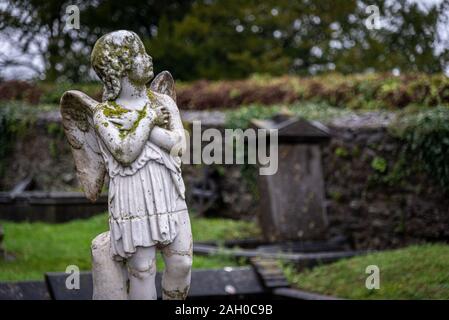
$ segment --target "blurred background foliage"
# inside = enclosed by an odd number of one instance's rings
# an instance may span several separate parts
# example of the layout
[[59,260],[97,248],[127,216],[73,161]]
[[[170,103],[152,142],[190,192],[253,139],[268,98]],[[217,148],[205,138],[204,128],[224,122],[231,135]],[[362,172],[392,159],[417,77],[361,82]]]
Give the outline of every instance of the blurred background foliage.
[[[415,1],[399,0],[394,1],[376,0],[306,0],[302,1],[280,0],[255,1],[215,0],[157,1],[153,0],[103,1],[16,0],[5,2],[0,11],[0,30],[5,37],[23,52],[41,56],[44,67],[40,68],[16,57],[0,56],[0,66],[28,65],[40,79],[80,82],[91,79],[89,57],[91,48],[98,37],[108,32],[119,29],[128,29],[136,32],[142,37],[149,52],[154,57],[156,72],[169,68],[179,80],[244,78],[254,73],[277,75],[291,74],[308,75],[331,71],[345,73],[394,70],[433,73],[441,72],[445,69],[449,54],[448,46],[438,30],[448,21],[449,5],[447,0],[426,6]],[[378,30],[368,30],[364,23],[369,14],[365,11],[367,5],[375,5],[379,7],[383,27]],[[66,7],[76,3],[80,9],[80,30],[69,30],[65,27]]]
[[[390,73],[376,73],[343,75],[339,73],[327,73],[320,75],[304,77],[294,76],[286,76],[274,77],[255,74],[245,80],[223,80],[215,81],[201,80],[177,83],[177,102],[181,109],[199,110],[216,109],[234,109],[251,104],[267,105],[280,104],[290,105],[300,102],[323,103],[339,108],[346,108],[354,110],[399,110],[409,106],[430,107],[441,105],[449,106],[449,79],[441,73],[437,74],[412,73],[395,76]],[[62,94],[69,89],[81,90],[99,101],[102,95],[102,87],[100,82],[88,82],[72,83],[61,81],[52,82],[46,81],[30,82],[15,80],[0,82],[0,101],[22,101],[32,105],[43,104],[50,104],[57,105]]]

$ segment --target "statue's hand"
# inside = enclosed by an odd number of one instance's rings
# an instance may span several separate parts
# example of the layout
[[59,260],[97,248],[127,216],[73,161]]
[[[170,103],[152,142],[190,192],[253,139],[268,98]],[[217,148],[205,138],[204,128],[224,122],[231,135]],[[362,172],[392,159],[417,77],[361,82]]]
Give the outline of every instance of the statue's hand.
[[169,111],[166,107],[162,106],[158,106],[154,109],[156,116],[154,123],[156,125],[162,127],[166,127],[170,120],[170,115]]

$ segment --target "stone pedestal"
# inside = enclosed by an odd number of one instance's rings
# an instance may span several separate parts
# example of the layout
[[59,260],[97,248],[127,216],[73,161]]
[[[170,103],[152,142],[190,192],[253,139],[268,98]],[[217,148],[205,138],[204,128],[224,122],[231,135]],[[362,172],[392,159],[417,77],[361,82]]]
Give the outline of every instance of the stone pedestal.
[[93,300],[128,300],[127,287],[127,274],[125,266],[123,262],[119,262],[112,259],[110,253],[110,239],[109,232],[104,232],[96,237],[92,242],[92,262],[93,292]]

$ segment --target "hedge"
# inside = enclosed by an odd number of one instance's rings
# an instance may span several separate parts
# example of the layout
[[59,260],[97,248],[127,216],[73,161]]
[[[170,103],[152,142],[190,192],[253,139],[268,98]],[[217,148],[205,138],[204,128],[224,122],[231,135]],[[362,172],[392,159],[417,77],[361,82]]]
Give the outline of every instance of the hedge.
[[[302,101],[328,104],[335,107],[355,109],[399,109],[412,105],[428,106],[449,105],[449,79],[441,74],[432,75],[420,74],[405,74],[397,77],[390,74],[370,73],[372,74],[356,74],[352,75],[330,74],[304,78],[293,76],[286,76],[275,78],[256,75],[246,80],[226,81],[211,81],[203,80],[190,83],[177,83],[178,104],[181,108],[196,110],[227,108],[237,108],[242,105],[257,104],[265,105],[282,104],[291,104]],[[25,100],[31,103],[50,103],[57,104],[63,92],[69,88],[82,90],[97,99],[101,99],[101,87],[100,83],[74,84],[60,83],[56,84],[40,82],[35,84],[18,81],[7,81],[0,83],[0,100]]]

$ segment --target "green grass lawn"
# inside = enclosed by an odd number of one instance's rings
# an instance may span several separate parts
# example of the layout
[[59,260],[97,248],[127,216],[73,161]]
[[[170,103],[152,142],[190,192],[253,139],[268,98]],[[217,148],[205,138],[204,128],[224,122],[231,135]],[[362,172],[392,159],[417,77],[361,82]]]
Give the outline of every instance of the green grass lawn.
[[[449,299],[449,245],[439,244],[412,246],[403,249],[388,251],[342,260],[332,264],[320,266],[304,272],[298,273],[290,266],[285,267],[286,274],[292,284],[297,288],[338,297],[353,299]],[[380,270],[380,289],[368,290],[365,286],[365,282],[369,274],[364,273],[368,265],[377,265]]]
[[[78,220],[61,224],[35,223],[16,223],[5,221],[0,221],[4,228],[5,234],[4,246],[8,252],[13,253],[17,258],[13,261],[0,261],[0,281],[12,281],[42,279],[45,272],[54,271],[64,271],[68,265],[77,265],[82,271],[91,269],[90,243],[96,235],[108,229],[106,215],[99,215],[85,220]],[[221,240],[252,237],[258,236],[259,232],[254,223],[224,219],[191,218],[194,241]],[[216,268],[237,265],[241,263],[225,256],[216,256],[212,257],[194,256],[193,268]],[[158,257],[158,269],[163,270],[162,258]]]

